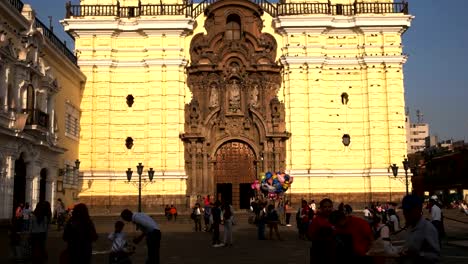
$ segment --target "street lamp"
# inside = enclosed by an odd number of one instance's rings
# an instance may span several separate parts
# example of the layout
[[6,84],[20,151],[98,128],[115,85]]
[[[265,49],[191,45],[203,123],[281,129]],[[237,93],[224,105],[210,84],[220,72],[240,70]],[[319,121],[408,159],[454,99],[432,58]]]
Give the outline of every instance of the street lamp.
[[[138,177],[139,175],[138,182],[138,212],[141,212],[141,199],[142,181],[142,177],[144,166],[141,164],[143,163],[138,163],[137,169]],[[131,182],[131,180],[133,172],[131,169],[132,168],[128,168],[126,172],[128,182],[133,184],[136,185],[136,183],[135,182]],[[150,182],[152,182],[154,175],[155,172],[152,167],[148,171],[148,175]],[[144,185],[146,186],[148,183],[145,179]]]
[[409,193],[409,185],[408,176],[409,162],[407,158],[405,158],[403,162],[402,161],[404,168],[405,172],[406,188],[406,195],[410,194]]

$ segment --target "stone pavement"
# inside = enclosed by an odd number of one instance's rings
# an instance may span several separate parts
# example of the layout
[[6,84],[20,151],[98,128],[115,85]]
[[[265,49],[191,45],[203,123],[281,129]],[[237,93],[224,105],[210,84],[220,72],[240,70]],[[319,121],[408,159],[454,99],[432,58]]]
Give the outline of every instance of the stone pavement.
[[[160,224],[162,232],[161,253],[161,264],[191,263],[217,264],[221,263],[226,264],[234,263],[239,264],[262,263],[277,264],[309,264],[309,252],[310,242],[297,239],[297,232],[294,221],[292,227],[280,227],[280,232],[284,241],[272,240],[260,241],[256,240],[256,227],[247,223],[247,214],[237,214],[237,223],[234,227],[234,246],[229,248],[211,248],[211,233],[199,232],[193,232],[193,226],[188,216],[180,216],[177,223],[168,222],[161,216],[155,217]],[[468,231],[466,224],[459,222],[446,220],[446,227],[448,235],[443,247],[443,263],[468,263],[468,255],[466,248],[455,246],[449,243],[468,240]],[[106,235],[112,231],[114,222],[119,217],[93,217],[100,238],[94,246],[95,255],[93,257],[93,263],[107,263],[107,251],[111,247]],[[50,230],[48,242],[49,263],[53,264],[58,263],[58,256],[65,246],[61,239],[61,232]],[[8,257],[8,242],[5,230],[0,230],[0,263],[12,263]],[[136,254],[132,257],[133,263],[144,263],[145,255],[145,246],[144,241],[138,246]],[[135,234],[133,225],[126,225],[125,230],[131,239]],[[465,221],[465,216],[458,215],[453,212],[446,212],[446,216],[455,217],[460,221]]]

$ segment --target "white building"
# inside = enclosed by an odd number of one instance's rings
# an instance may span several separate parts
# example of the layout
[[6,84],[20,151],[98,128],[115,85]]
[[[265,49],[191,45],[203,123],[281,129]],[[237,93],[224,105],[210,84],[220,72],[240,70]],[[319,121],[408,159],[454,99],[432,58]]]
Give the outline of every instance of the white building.
[[422,113],[417,109],[417,115],[418,119],[417,123],[412,123],[409,115],[409,111],[407,109],[406,116],[406,120],[407,142],[407,150],[408,154],[417,152],[422,151],[426,148],[426,138],[429,137],[429,123],[422,123]]

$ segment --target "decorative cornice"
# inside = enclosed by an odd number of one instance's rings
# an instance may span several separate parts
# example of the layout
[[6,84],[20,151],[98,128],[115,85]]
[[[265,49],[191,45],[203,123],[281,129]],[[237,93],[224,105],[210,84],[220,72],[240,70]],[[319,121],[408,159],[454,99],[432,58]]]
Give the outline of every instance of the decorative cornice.
[[131,34],[148,35],[183,35],[194,30],[193,29],[195,20],[191,18],[173,18],[169,17],[151,18],[143,18],[125,19],[106,18],[92,19],[64,19],[61,22],[65,30],[76,36],[93,35]]
[[329,58],[322,56],[301,57],[285,56],[281,57],[281,62],[283,65],[304,64],[313,64],[336,65],[361,65],[377,63],[394,64],[404,64],[407,60],[407,56],[403,55],[397,56],[364,56],[356,58]]
[[132,61],[124,61],[102,60],[88,60],[80,59],[78,64],[81,66],[94,66],[117,67],[139,67],[162,66],[168,66],[172,65],[179,66],[186,66],[188,62],[184,59],[154,59],[150,60]]
[[[80,178],[83,180],[118,180],[127,181],[126,171],[119,172],[113,171],[84,171],[80,170]],[[155,171],[153,181],[163,179],[178,179],[183,180],[189,178],[184,171]],[[142,176],[143,177],[147,178],[147,174],[145,171]],[[138,176],[135,170],[133,173],[133,177]]]
[[[373,177],[375,176],[394,177],[391,170],[389,172],[388,168],[381,168],[379,169],[363,169],[335,170],[331,169],[303,170],[288,170],[285,172],[294,177]],[[411,177],[413,175],[408,171],[408,177]],[[405,176],[403,172],[403,174],[398,176]]]
[[411,22],[414,17],[415,16],[398,14],[386,14],[385,16],[365,15],[359,15],[351,17],[325,15],[319,16],[302,15],[292,16],[280,16],[274,19],[274,26],[279,33],[323,33],[327,30],[336,29],[354,29],[359,28],[360,30],[376,32],[382,31],[397,32],[401,33],[411,26]]

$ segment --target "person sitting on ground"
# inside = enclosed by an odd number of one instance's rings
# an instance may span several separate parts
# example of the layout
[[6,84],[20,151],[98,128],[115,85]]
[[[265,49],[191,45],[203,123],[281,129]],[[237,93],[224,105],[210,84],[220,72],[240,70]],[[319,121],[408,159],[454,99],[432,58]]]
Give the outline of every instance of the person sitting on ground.
[[115,224],[115,230],[113,233],[109,234],[108,238],[112,243],[111,251],[109,257],[109,264],[131,264],[130,255],[134,253],[134,248],[130,247],[128,242],[127,242],[125,233],[122,232],[125,224],[121,221],[117,221]]

